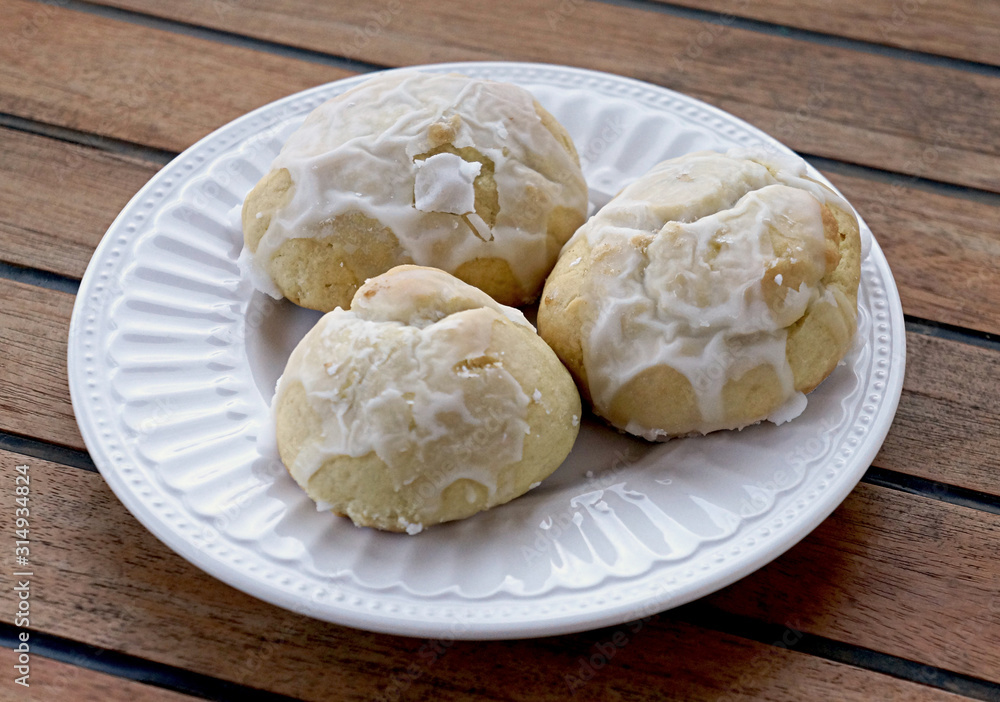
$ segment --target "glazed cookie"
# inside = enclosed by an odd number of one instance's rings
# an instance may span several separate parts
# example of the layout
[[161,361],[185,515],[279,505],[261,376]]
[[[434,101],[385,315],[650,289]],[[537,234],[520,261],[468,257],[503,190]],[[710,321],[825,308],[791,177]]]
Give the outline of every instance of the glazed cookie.
[[568,372],[519,311],[499,304],[481,291],[438,269],[404,265],[366,282],[355,294],[350,310],[337,309],[325,315],[295,348],[279,381],[273,405],[279,454],[291,475],[320,506],[351,518],[358,525],[414,533],[429,525],[464,518],[517,497],[538,484],[563,462],[577,437],[581,408],[579,394]]
[[285,296],[297,304],[322,311],[348,307],[356,290],[365,280],[404,262],[440,268],[483,290],[502,303],[516,305],[536,300],[563,244],[586,218],[587,190],[574,146],[565,129],[522,87],[452,74],[393,71],[383,73],[319,106],[290,137],[270,169],[244,200],[242,219],[245,244],[243,262],[258,286],[276,297]]
[[833,370],[851,346],[856,324],[861,248],[858,222],[850,206],[831,190],[808,177],[801,159],[735,150],[727,154],[701,152],[662,162],[618,195],[584,225],[566,245],[546,285],[538,316],[539,332],[569,368],[597,413],[619,428],[650,440],[743,427],[768,418],[780,423],[805,409],[805,396]]

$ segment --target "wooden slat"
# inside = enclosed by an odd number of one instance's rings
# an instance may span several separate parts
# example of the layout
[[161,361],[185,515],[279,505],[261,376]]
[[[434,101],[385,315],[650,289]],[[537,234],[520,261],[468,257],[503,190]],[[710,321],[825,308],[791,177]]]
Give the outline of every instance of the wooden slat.
[[348,73],[339,69],[97,17],[87,14],[21,0],[3,0],[0,4],[5,26],[13,29],[0,45],[0,112],[177,152],[216,128],[257,107],[304,88],[345,77]]
[[[651,11],[586,0],[518,0],[500,5],[486,0],[420,0],[371,6],[346,1],[315,3],[304,0],[283,0],[266,6],[235,3],[224,7],[189,0],[159,4],[148,0],[115,0],[113,4],[183,21],[385,65],[405,65],[455,60],[524,60],[581,66],[636,77],[696,96],[744,118],[803,152],[991,190],[1000,188],[1000,148],[993,136],[1000,131],[1000,78],[738,29],[724,28]],[[711,38],[703,47],[698,36],[708,28]]]
[[[333,690],[346,699],[397,699],[397,685],[404,699],[442,699],[559,700],[571,697],[566,676],[578,676],[582,663],[624,636],[628,639],[572,698],[588,700],[678,699],[695,700],[740,699],[771,700],[828,699],[944,700],[956,697],[922,686],[795,652],[796,632],[779,646],[770,646],[700,628],[662,615],[636,629],[627,625],[577,635],[511,642],[436,642],[368,633],[319,622],[261,603],[207,576],[166,549],[127,513],[97,474],[0,452],[2,465],[31,464],[34,569],[38,586],[33,621],[43,631],[237,682],[310,700],[328,699]],[[980,597],[979,592],[961,584],[934,611],[945,637],[952,599]],[[967,558],[981,557],[979,544],[969,538]],[[3,490],[0,499],[5,510],[11,509],[12,491]],[[913,587],[925,586],[927,578],[908,578]],[[974,650],[980,638],[971,638],[962,645]],[[893,626],[920,626],[900,618]],[[11,594],[5,590],[0,596],[9,605]]]
[[[994,494],[1000,494],[1000,435],[997,429],[1000,406],[995,390],[1000,383],[1000,353],[958,342],[909,333],[908,338],[908,365],[902,401],[890,433],[875,465]],[[72,412],[65,371],[66,340],[73,299],[70,295],[0,279],[0,299],[8,300],[0,315],[0,343],[7,352],[0,367],[0,429],[77,448],[84,448]]]
[[[1000,240],[995,207],[905,188],[905,183],[884,184],[851,177],[833,176],[864,214],[870,219],[896,271],[907,313],[934,319],[942,319],[988,331],[1000,331]],[[78,276],[83,272],[85,251],[80,245],[93,243],[127,197],[152,172],[151,167],[79,147],[49,143],[42,138],[6,132],[3,144],[6,180],[0,195],[6,205],[0,228],[6,259]],[[81,220],[74,227],[72,219],[77,212]]]
[[32,654],[29,687],[22,689],[5,679],[0,690],[0,699],[22,702],[52,702],[56,700],[95,700],[141,702],[193,702],[198,698],[112,676]]
[[852,0],[837,2],[834,7],[828,0],[769,0],[765,2],[751,2],[747,0],[670,0],[670,4],[721,13],[723,22],[730,22],[734,16],[765,21],[802,29],[966,60],[997,65],[1000,61],[997,47],[1000,42],[1000,7],[996,3],[977,0],[952,0],[935,3],[924,0]]
[[927,319],[1000,334],[1000,208],[993,205],[908,187],[904,179],[888,183],[835,173],[825,173],[845,195],[871,227],[887,258],[901,297],[904,313]]
[[[907,187],[906,181],[888,183],[855,176],[827,173],[873,227],[893,270],[906,314],[1000,334],[1000,220],[996,206]],[[0,128],[0,259],[37,268],[81,278],[94,247],[121,208],[158,168],[155,164],[95,149]]]
[[[568,699],[900,699],[957,699],[932,688],[710,630],[664,614],[634,632],[627,627],[531,641],[447,644],[431,663],[425,655],[431,642],[359,632],[307,619],[258,602],[208,577],[169,551],[135,521],[94,473],[0,451],[0,465],[32,464],[32,558],[38,575],[32,622],[41,630],[251,686],[308,699]],[[448,59],[509,58],[569,63],[629,74],[695,94],[759,124],[801,151],[1000,192],[999,77],[728,29],[715,34],[697,59],[683,60],[707,26],[657,13],[577,0],[491,5],[482,0],[370,4],[280,0],[268,6],[228,2],[204,4],[194,23],[390,65]],[[1000,682],[1000,584],[995,566],[1000,556],[1000,517],[882,488],[863,485],[812,535],[777,562],[711,599],[722,610]],[[268,100],[348,73],[324,66],[21,0],[0,0],[7,34],[0,48],[0,112],[177,151],[209,130]],[[873,224],[896,272],[908,313],[992,332],[998,328],[996,208],[942,196],[900,195],[901,188],[852,176],[837,181]],[[1000,494],[1000,401],[994,397],[1000,374],[1000,352],[909,333],[909,372],[898,418],[876,465]],[[0,173],[15,182],[0,186],[0,249],[5,259],[77,276],[87,250],[146,168],[92,152],[82,174],[98,173],[104,185],[68,181],[54,199],[66,211],[44,212],[44,194],[18,198],[18,191],[57,177],[59,168],[30,163],[29,147],[50,158],[59,150],[29,139],[7,146],[0,132],[0,157],[8,147],[21,160]],[[0,429],[81,448],[66,393],[65,340],[71,296],[1,280]],[[65,685],[67,699],[137,697],[160,692],[112,678],[107,690],[85,670],[80,686]],[[567,679],[621,633],[629,642],[579,690],[569,690]],[[177,3],[178,10],[153,9],[146,0],[120,0],[157,12],[191,12],[192,2]],[[79,231],[60,235],[75,207],[82,211]],[[13,491],[0,489],[0,512],[10,514]],[[9,612],[13,594],[3,587],[0,605]],[[106,191],[113,203],[86,207]]]
[[48,138],[0,128],[0,255],[7,262],[46,270],[77,278],[82,277],[91,255],[107,228],[131,197],[159,169],[156,164]]
[[1000,353],[986,349],[956,344],[945,340],[917,334],[907,334],[907,365],[902,396],[893,426],[874,463],[878,466],[1000,495],[1000,396],[996,391],[1000,385]]
[[943,668],[1000,681],[1000,572],[993,566],[1000,561],[1000,516],[868,485],[861,484],[834,514],[801,543],[762,570],[710,598],[711,603],[727,611],[775,622],[800,621],[800,629]]
[[69,294],[0,279],[0,299],[4,300],[0,313],[0,429],[80,449],[86,449],[77,427],[69,394],[66,365],[67,338],[74,297]]

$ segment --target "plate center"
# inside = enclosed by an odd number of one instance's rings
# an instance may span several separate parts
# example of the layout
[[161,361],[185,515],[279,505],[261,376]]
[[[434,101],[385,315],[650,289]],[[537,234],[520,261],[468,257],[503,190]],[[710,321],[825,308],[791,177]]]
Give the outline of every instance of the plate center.
[[254,291],[247,308],[246,327],[246,351],[253,378],[259,392],[266,403],[270,404],[278,379],[282,374],[289,356],[297,344],[322,316],[321,312],[300,307],[286,300],[276,300],[258,291]]

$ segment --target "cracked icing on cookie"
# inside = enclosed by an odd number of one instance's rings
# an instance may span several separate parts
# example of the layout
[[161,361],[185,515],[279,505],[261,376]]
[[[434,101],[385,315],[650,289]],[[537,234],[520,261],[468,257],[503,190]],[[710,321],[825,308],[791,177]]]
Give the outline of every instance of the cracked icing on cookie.
[[[422,478],[420,467],[434,468],[437,493],[461,478],[482,485],[491,499],[495,495],[499,470],[521,460],[523,442],[529,428],[526,418],[529,399],[492,345],[494,324],[508,322],[534,330],[519,311],[499,305],[485,294],[437,270],[428,278],[426,269],[397,270],[392,286],[374,279],[361,288],[350,311],[338,309],[325,315],[294,350],[277,387],[275,406],[293,383],[301,383],[310,407],[321,421],[321,433],[311,436],[288,467],[293,478],[305,488],[313,475],[329,460],[340,456],[361,457],[373,452],[387,465],[396,492]],[[432,514],[437,506],[435,495],[425,494],[421,513]],[[400,518],[399,528],[415,534],[420,524]]]
[[[795,390],[793,373],[786,356],[787,329],[820,300],[836,307],[842,301],[821,282],[829,269],[830,243],[824,230],[823,204],[832,204],[850,213],[850,207],[832,191],[805,177],[804,162],[739,149],[725,155],[707,151],[661,163],[624,190],[578,231],[565,250],[570,250],[580,237],[590,246],[590,270],[582,293],[593,316],[593,324],[583,332],[581,346],[590,391],[596,410],[603,414],[625,385],[647,369],[665,365],[683,374],[694,390],[703,433],[726,425],[723,391],[726,383],[763,364],[773,368],[786,403],[770,414],[776,422],[787,421],[805,410],[805,396]],[[631,420],[623,429],[651,439],[669,435],[667,431]]]
[[[585,213],[588,193],[575,156],[545,127],[531,95],[519,86],[458,76],[401,71],[381,75],[319,106],[288,139],[271,170],[287,169],[293,184],[289,201],[275,211],[254,253],[253,264],[262,275],[280,246],[289,239],[316,236],[336,217],[357,211],[388,228],[399,241],[402,253],[397,263],[411,262],[455,272],[462,264],[483,257],[505,260],[524,291],[539,289],[557,254],[547,233],[552,212],[561,207]],[[484,179],[480,190],[471,187],[478,179]]]
[[480,174],[481,164],[477,162],[466,162],[458,155],[444,152],[414,163],[417,168],[414,189],[415,208],[423,212],[442,212],[456,214],[469,214],[474,211],[475,199],[474,178]]

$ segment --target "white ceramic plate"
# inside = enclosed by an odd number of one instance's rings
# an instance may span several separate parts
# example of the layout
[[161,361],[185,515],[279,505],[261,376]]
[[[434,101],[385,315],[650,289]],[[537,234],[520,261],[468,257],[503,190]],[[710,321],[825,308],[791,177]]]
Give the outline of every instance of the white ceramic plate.
[[[548,635],[621,623],[691,601],[734,581],[772,560],[808,533],[840,503],[864,473],[887,433],[902,387],[905,338],[899,298],[885,259],[874,242],[863,263],[858,341],[844,363],[810,396],[807,411],[793,422],[658,444],[628,438],[588,420],[570,457],[541,487],[507,505],[412,537],[355,528],[346,520],[320,512],[285,473],[273,451],[256,443],[268,423],[267,405],[288,352],[319,315],[256,293],[236,268],[243,237],[229,214],[267,169],[284,140],[315,106],[365,79],[361,76],[299,93],[254,111],[211,134],[173,160],[138,193],[109,229],[90,263],[76,301],[69,338],[69,377],[73,403],[83,437],[102,475],[129,510],[168,546],[210,574],[259,598],[314,617],[365,629],[417,636],[484,639]],[[721,111],[671,91],[625,78],[577,69],[533,64],[474,63],[429,66],[523,85],[566,126],[578,146],[596,206],[658,161],[693,150],[758,145],[788,151],[768,135]]]

